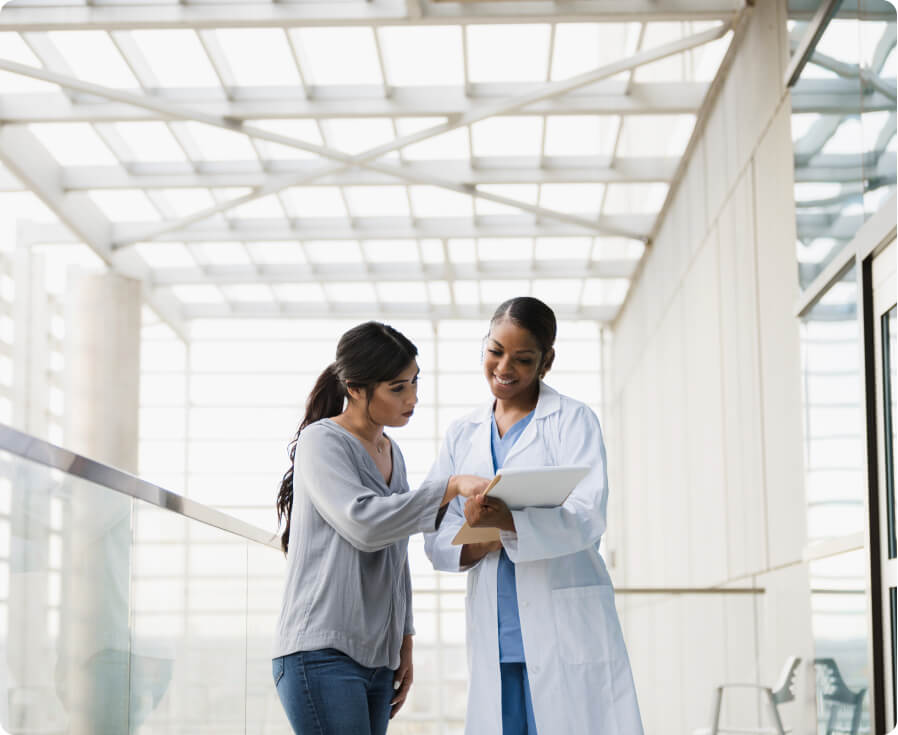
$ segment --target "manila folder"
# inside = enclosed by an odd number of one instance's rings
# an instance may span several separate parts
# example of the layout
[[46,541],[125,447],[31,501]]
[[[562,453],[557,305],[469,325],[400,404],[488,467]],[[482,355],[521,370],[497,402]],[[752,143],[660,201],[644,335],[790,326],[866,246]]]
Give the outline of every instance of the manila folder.
[[[528,507],[556,507],[562,504],[574,488],[591,471],[589,466],[576,465],[530,468],[501,468],[484,492],[503,501],[512,511]],[[499,530],[495,528],[472,528],[466,522],[453,539],[452,544],[481,543],[499,540]]]

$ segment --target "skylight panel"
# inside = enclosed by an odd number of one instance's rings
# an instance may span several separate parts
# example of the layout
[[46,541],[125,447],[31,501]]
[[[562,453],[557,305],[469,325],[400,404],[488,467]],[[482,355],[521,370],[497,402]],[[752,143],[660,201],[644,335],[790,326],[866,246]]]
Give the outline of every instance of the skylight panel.
[[285,35],[278,29],[241,29],[217,29],[214,33],[220,43],[237,86],[302,86],[299,74]]
[[479,157],[500,156],[538,156],[541,148],[542,119],[534,116],[500,116],[486,119],[473,124],[471,128],[474,155]]
[[89,123],[38,123],[29,125],[31,131],[61,166],[117,165],[119,162]]
[[[469,156],[468,127],[460,127],[403,148],[402,153],[403,157],[409,160],[449,160],[465,159]],[[445,122],[445,118],[400,118],[396,120],[399,136],[405,136],[432,127]]]
[[668,185],[659,183],[636,183],[624,184],[608,184],[608,190],[605,202],[604,212],[609,214],[648,213],[658,212],[661,208],[667,193]]
[[532,292],[533,296],[551,305],[567,305],[579,303],[582,283],[582,279],[538,279],[533,281]]
[[447,243],[449,258],[451,263],[456,264],[466,264],[476,262],[477,257],[476,246],[473,239],[449,239]]
[[[252,120],[252,125],[272,133],[293,138],[321,147],[323,143],[318,126],[314,120],[308,119],[297,119],[293,120]],[[298,148],[258,139],[256,141],[260,156],[266,161],[283,160],[304,160],[318,158],[317,154]]]
[[89,192],[89,196],[108,219],[114,222],[133,222],[152,221],[161,219],[160,215],[142,190],[105,190]]
[[298,284],[274,284],[273,289],[275,294],[280,301],[287,302],[314,303],[322,303],[325,299],[324,291],[321,285],[317,283],[302,283]]
[[545,154],[549,156],[588,156],[611,155],[621,120],[618,116],[576,115],[554,115],[546,117]]
[[131,35],[161,86],[174,88],[187,87],[212,88],[221,89],[217,75],[195,32],[181,29],[167,29],[163,30],[132,30]]
[[263,284],[235,284],[222,286],[221,288],[226,298],[230,301],[239,302],[262,303],[269,303],[273,301],[271,288]]
[[436,305],[445,305],[451,303],[451,295],[448,283],[444,281],[434,281],[427,284],[429,300],[430,303]]
[[585,280],[582,297],[583,306],[621,305],[625,299],[630,283],[628,279],[593,279]]
[[248,242],[246,247],[253,261],[260,264],[306,264],[307,260],[301,246],[297,243],[285,242]]
[[315,85],[348,85],[383,84],[372,28],[361,27],[321,28],[310,27],[289,30],[293,41],[301,49],[303,70],[307,83]]
[[353,186],[345,188],[346,197],[350,208],[350,217],[361,217],[410,216],[408,202],[405,187],[397,186]]
[[172,285],[171,290],[179,301],[186,304],[223,304],[225,300],[220,290],[215,286],[203,284],[182,284],[173,286]]
[[392,26],[379,29],[380,40],[390,85],[402,86],[441,85],[462,86],[464,82],[462,34],[460,26],[409,27]]
[[377,298],[377,294],[372,283],[365,282],[336,282],[332,283],[323,283],[327,299],[332,302],[355,303],[367,303],[372,304],[376,302]]
[[381,302],[392,303],[427,303],[429,299],[427,287],[423,282],[417,281],[399,282],[391,281],[377,283],[377,294]]
[[858,23],[853,19],[836,17],[832,19],[826,27],[825,33],[821,37],[815,49],[823,54],[847,63],[856,64],[860,62],[860,50],[858,34]]
[[464,305],[476,305],[480,303],[479,283],[477,281],[465,280],[459,280],[453,282],[453,289],[456,303]]
[[536,238],[535,245],[535,257],[537,261],[544,260],[562,260],[585,261],[589,259],[592,248],[592,239],[587,237],[544,238]]
[[291,217],[343,217],[347,216],[346,207],[337,187],[313,186],[287,188],[283,194],[283,199]]
[[695,121],[695,115],[639,115],[624,117],[618,154],[622,156],[682,156],[691,135]]
[[103,31],[49,31],[47,36],[79,79],[109,87],[134,89],[140,86],[130,69],[107,33]]
[[384,240],[382,241],[367,241],[362,243],[366,260],[372,263],[415,263],[419,262],[417,243],[413,240]]
[[188,160],[186,156],[169,129],[163,122],[122,122],[114,124],[114,129],[122,138],[133,155],[129,162],[166,162],[171,161],[184,162]]
[[[43,67],[40,61],[22,39],[18,33],[10,32],[0,32],[0,55],[3,59],[38,68]],[[33,92],[59,92],[59,86],[10,72],[0,71],[0,94],[5,94]]]
[[197,261],[203,265],[251,265],[251,261],[244,246],[240,242],[224,241],[220,242],[208,242],[192,244],[191,250]]
[[857,153],[862,145],[863,137],[863,132],[860,120],[856,118],[845,118],[839,125],[835,132],[827,141],[821,151],[822,154],[836,154]]
[[472,25],[467,27],[469,70],[469,80],[474,83],[483,82],[538,82],[546,80],[548,72],[548,57],[550,26],[546,24],[517,24],[513,25]]
[[[634,71],[634,79],[641,82],[684,81],[692,81],[697,79],[696,72],[700,67],[704,46],[700,46],[639,67]],[[643,49],[654,49],[694,34],[706,31],[719,24],[712,22],[656,22],[647,24],[643,45]]]
[[409,190],[415,217],[470,217],[472,213],[471,197],[454,191],[430,186],[410,186]]
[[163,195],[168,206],[177,217],[183,217],[214,206],[215,202],[208,189],[190,188],[182,189],[168,189],[160,190],[159,194]]
[[308,258],[313,263],[361,263],[361,253],[358,243],[354,241],[335,240],[333,241],[308,241],[303,244]]
[[433,239],[424,239],[419,241],[420,245],[423,262],[430,264],[442,264],[444,261],[444,254],[442,241]]
[[183,243],[169,242],[147,242],[145,243],[138,243],[133,246],[138,255],[152,268],[163,268],[167,267],[180,268],[192,268],[198,266],[189,249]]
[[552,80],[563,80],[592,70],[634,54],[639,31],[639,23],[562,23],[557,26],[552,67]]
[[350,119],[343,118],[339,119],[329,119],[322,122],[328,144],[343,152],[350,153],[358,153],[394,140],[395,136],[392,125],[388,119],[378,118],[366,118]]
[[541,190],[540,205],[549,209],[562,212],[591,215],[598,213],[600,206],[604,189],[604,184],[585,183],[581,184],[554,183],[543,185]]
[[501,303],[509,299],[519,297],[531,295],[531,285],[529,280],[480,280],[480,297],[483,304],[495,308]]
[[200,156],[207,161],[222,161],[246,160],[256,161],[257,157],[246,136],[239,133],[192,121],[171,123],[186,131]]
[[479,238],[478,243],[478,251],[480,259],[484,261],[502,261],[524,262],[532,260],[533,250],[533,243],[531,238]]
[[[539,188],[537,184],[498,184],[496,185],[478,185],[478,190],[536,205],[537,201]],[[477,215],[520,215],[522,211],[518,208],[503,204],[479,197],[475,197],[475,211]]]
[[276,195],[272,194],[248,202],[232,209],[228,215],[231,218],[260,219],[271,219],[285,216],[284,208],[283,210]]
[[609,259],[636,260],[641,258],[646,247],[642,241],[626,238],[604,237],[596,237],[592,254],[593,261],[600,261]]

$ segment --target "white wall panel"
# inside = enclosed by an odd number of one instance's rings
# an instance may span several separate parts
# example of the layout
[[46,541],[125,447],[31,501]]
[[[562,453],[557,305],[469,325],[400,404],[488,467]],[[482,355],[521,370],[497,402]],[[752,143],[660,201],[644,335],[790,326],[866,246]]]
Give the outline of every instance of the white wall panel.
[[726,579],[725,504],[725,484],[723,459],[719,301],[717,233],[715,229],[697,258],[684,284],[685,314],[686,386],[686,411],[689,501],[690,514],[695,532],[691,552],[691,583],[698,585],[716,584]]
[[722,370],[724,396],[725,450],[727,473],[727,530],[729,577],[736,578],[764,568],[766,556],[762,442],[760,415],[760,364],[758,351],[757,282],[755,271],[755,244],[751,205],[753,196],[750,177],[742,177],[719,218],[720,248]]
[[659,462],[664,469],[665,482],[658,503],[666,521],[662,527],[663,545],[666,551],[663,563],[663,577],[665,586],[687,586],[689,582],[689,549],[694,537],[688,503],[689,489],[687,482],[687,441],[684,422],[685,408],[685,372],[683,299],[678,293],[659,330],[659,351],[658,355],[660,394],[657,406],[658,422],[664,434],[660,446]]
[[794,250],[795,236],[795,216],[791,160],[790,105],[785,101],[760,144],[754,163],[755,211],[760,328],[761,377],[769,554],[769,564],[773,567],[800,560],[805,543],[806,515],[801,436],[801,408],[799,323],[791,314],[798,291]]

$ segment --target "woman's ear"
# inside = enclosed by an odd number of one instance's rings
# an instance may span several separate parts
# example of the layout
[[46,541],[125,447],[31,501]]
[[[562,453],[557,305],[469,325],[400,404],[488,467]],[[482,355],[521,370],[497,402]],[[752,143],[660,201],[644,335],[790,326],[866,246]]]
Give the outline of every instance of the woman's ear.
[[540,372],[540,378],[544,378],[545,376],[550,370],[554,361],[555,353],[554,348],[550,348],[545,355],[543,360],[542,365]]
[[365,387],[346,383],[345,387],[348,398],[353,401],[364,401],[367,397],[367,390]]

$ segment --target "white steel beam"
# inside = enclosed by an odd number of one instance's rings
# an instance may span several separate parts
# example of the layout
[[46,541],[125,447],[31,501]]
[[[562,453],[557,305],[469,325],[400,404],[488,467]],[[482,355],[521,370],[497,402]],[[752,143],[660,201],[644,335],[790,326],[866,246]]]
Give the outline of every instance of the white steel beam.
[[[413,161],[404,163],[403,168],[427,174],[439,173],[464,185],[535,183],[637,183],[670,182],[679,159],[672,157],[618,158],[611,167],[606,157],[545,157],[545,167],[540,169],[538,159],[525,157],[510,158],[478,159],[476,168],[466,161],[452,160]],[[266,172],[261,170],[258,161],[202,163],[199,173],[187,163],[132,163],[127,170],[120,166],[74,166],[63,168],[60,181],[64,190],[139,189],[255,187],[264,186],[272,175],[306,175],[314,173],[321,164],[308,161],[269,162]],[[365,170],[352,170],[330,176],[302,186],[365,186],[396,185],[395,177]]]
[[[231,87],[231,99],[226,99],[216,88],[153,89],[153,98],[200,107],[208,114],[240,121],[266,119],[310,119],[400,117],[451,117],[468,115],[481,104],[495,104],[512,96],[528,93],[545,83],[472,85],[471,95],[466,95],[462,86],[392,87],[390,97],[385,97],[380,86],[312,86],[307,99],[302,86],[260,89]],[[628,95],[622,80],[606,80],[588,89],[541,101],[505,114],[522,115],[594,115],[694,114],[700,106],[708,87],[706,82],[634,83]],[[74,104],[62,93],[16,93],[0,97],[0,120],[14,123],[51,122],[137,122],[166,120],[170,118],[160,112],[123,103],[96,100]]]
[[830,21],[843,0],[822,0],[809,23],[804,35],[796,45],[788,66],[784,74],[784,82],[786,87],[791,87],[798,79],[804,67]]
[[[161,235],[155,240],[161,242],[220,242],[225,241],[260,242],[332,240],[382,240],[432,238],[546,237],[583,236],[583,230],[579,226],[552,222],[536,222],[535,218],[525,215],[480,215],[476,217],[432,218],[383,217],[356,217],[351,224],[347,218],[303,218],[293,227],[283,219],[230,220],[227,225],[197,226]],[[648,232],[654,220],[654,214],[639,215],[605,215],[597,221],[605,229],[634,231],[640,238]],[[66,229],[57,225],[32,223],[25,228],[26,241],[34,243],[60,243],[78,241],[66,234]],[[113,239],[140,242],[139,237],[152,223],[129,223],[112,226]]]
[[[547,84],[540,90],[492,105],[482,105],[476,111],[445,124],[438,125],[371,149],[355,156],[269,132],[197,111],[148,99],[138,95],[105,88],[23,65],[0,60],[0,68],[58,84],[65,87],[159,111],[177,118],[194,120],[230,130],[237,130],[253,137],[299,148],[339,162],[337,166],[323,169],[322,176],[347,165],[367,167],[397,176],[412,183],[427,184],[482,198],[540,216],[607,234],[632,237],[633,232],[602,230],[588,219],[576,217],[462,185],[436,177],[410,177],[399,168],[373,160],[405,146],[471,123],[571,91],[619,73],[684,51],[720,38],[729,28],[728,24],[721,24],[716,28],[636,54],[628,59],[606,65],[563,81]],[[232,208],[279,191],[294,184],[293,179],[264,187],[220,205],[196,213],[164,228],[181,228]],[[152,239],[164,232],[162,228],[144,234],[141,239]]]
[[[895,109],[895,101],[889,97],[872,89],[859,89],[858,81],[847,79],[800,79],[791,89],[792,109],[794,113],[845,114],[857,114],[859,107],[863,107],[864,112],[891,111]],[[882,80],[894,86],[895,78]]]
[[592,278],[630,278],[636,266],[637,260],[613,260],[594,262],[587,264],[561,260],[540,260],[535,263],[514,261],[483,261],[476,267],[468,263],[438,264],[413,262],[395,263],[318,264],[260,263],[252,265],[205,265],[193,267],[158,267],[153,270],[152,281],[155,286],[166,286],[178,284],[200,284],[231,285],[261,282],[272,284],[333,282],[384,282],[476,280],[485,278],[491,280],[519,280],[564,278],[569,279]]
[[743,0],[604,0],[600,3],[587,0],[569,0],[562,4],[540,0],[519,3],[485,2],[454,4],[428,4],[426,14],[416,18],[408,13],[404,3],[379,0],[360,2],[205,3],[96,5],[85,7],[36,7],[12,0],[0,14],[0,31],[100,30],[256,28],[287,28],[299,26],[386,26],[579,22],[598,22],[721,20],[728,19],[743,6]]
[[[270,303],[235,302],[231,304],[185,304],[182,308],[187,319],[248,318],[306,318],[310,319],[339,318],[391,320],[415,318],[440,319],[474,319],[485,321],[490,319],[495,308],[493,304],[488,305],[462,304],[433,305],[426,303],[386,303],[379,305],[373,302],[308,303],[284,302],[280,304]],[[553,309],[560,319],[581,320],[594,320],[604,323],[610,323],[620,309],[618,305],[589,306],[579,307],[574,305],[554,304]]]
[[[24,183],[59,219],[58,227],[65,231],[68,237],[87,245],[114,271],[140,280],[147,284],[149,273],[147,268],[135,253],[114,253],[112,249],[113,227],[86,193],[65,194],[59,185],[59,166],[28,129],[20,126],[2,126],[0,130],[0,161]],[[177,305],[169,296],[150,294],[148,287],[143,294],[147,303],[182,339],[187,339],[187,331]]]

